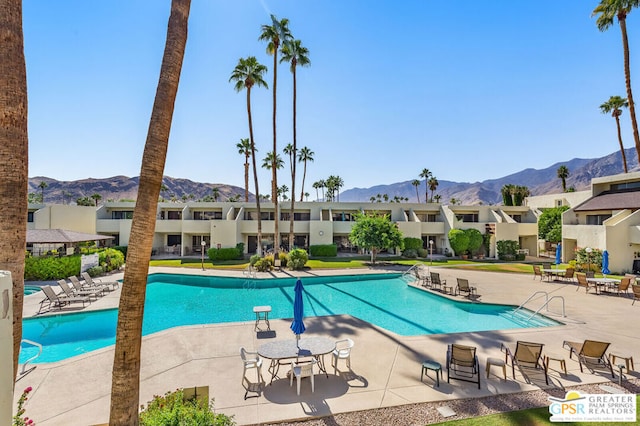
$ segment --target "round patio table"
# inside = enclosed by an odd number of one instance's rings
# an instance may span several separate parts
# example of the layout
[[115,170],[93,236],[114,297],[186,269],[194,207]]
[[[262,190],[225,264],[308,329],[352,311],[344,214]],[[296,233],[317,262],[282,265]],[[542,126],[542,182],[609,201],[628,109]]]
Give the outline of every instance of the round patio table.
[[289,360],[298,359],[301,357],[312,357],[316,359],[320,372],[324,373],[328,377],[324,362],[324,355],[332,352],[335,348],[335,341],[325,337],[309,337],[305,338],[281,340],[269,342],[259,346],[257,351],[260,356],[272,360],[268,370],[272,375],[271,384],[275,378],[279,378],[278,373],[282,360]]

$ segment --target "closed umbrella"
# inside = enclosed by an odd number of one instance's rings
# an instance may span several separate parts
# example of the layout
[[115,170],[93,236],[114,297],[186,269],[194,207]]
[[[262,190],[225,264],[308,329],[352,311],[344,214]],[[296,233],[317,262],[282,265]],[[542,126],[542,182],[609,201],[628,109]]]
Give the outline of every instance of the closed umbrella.
[[303,321],[304,313],[304,309],[303,294],[304,288],[300,279],[298,279],[294,288],[295,297],[294,298],[294,319],[290,327],[296,335],[296,339],[299,340],[301,334],[305,332],[305,327]]
[[610,274],[610,271],[608,267],[609,265],[609,255],[607,250],[604,250],[602,254],[602,273],[603,275]]
[[558,243],[556,249],[555,264],[558,265],[562,263],[561,257],[562,255],[562,250],[561,243]]

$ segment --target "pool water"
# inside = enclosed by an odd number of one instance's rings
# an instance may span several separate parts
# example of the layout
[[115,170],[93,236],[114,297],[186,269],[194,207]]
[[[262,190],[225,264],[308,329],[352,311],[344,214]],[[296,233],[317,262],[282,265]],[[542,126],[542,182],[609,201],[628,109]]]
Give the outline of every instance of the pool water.
[[[513,306],[458,302],[407,285],[399,273],[304,278],[304,316],[319,316],[348,314],[403,336],[481,331],[558,325],[556,321],[540,316],[529,322],[520,321],[512,317]],[[151,274],[148,281],[143,328],[143,336],[177,326],[228,322],[255,321],[253,306],[268,305],[272,307],[269,319],[292,318],[295,278],[262,280],[170,274]],[[117,309],[87,312],[24,319],[23,338],[43,344],[43,355],[35,362],[54,362],[114,344],[117,315]],[[21,362],[36,350],[24,346],[21,355]]]
[[24,286],[24,295],[30,295],[38,292],[41,291],[41,287],[37,286]]

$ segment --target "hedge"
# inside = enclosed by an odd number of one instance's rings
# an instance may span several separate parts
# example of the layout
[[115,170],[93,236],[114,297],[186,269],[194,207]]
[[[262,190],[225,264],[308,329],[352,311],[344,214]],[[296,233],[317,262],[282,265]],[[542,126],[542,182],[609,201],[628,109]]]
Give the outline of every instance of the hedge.
[[418,238],[406,237],[404,239],[404,249],[407,250],[414,249],[417,253],[417,250],[423,248],[423,243],[422,239]]
[[309,252],[311,256],[320,257],[337,257],[337,244],[328,244],[326,245],[311,245],[309,248]]
[[234,247],[230,248],[212,248],[207,251],[208,258],[213,261],[220,260],[232,260],[237,259],[243,255],[243,253],[239,252],[238,248]]

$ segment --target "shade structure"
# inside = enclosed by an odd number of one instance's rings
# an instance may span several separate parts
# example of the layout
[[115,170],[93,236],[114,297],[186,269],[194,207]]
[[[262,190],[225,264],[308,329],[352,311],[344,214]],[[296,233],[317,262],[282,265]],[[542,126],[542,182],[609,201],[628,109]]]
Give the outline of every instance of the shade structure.
[[557,265],[562,263],[562,248],[561,243],[558,243],[556,248],[555,263]]
[[609,265],[609,255],[607,250],[604,250],[602,254],[602,274],[610,274],[610,271],[608,267]]
[[305,327],[303,322],[304,312],[304,307],[303,296],[304,288],[300,279],[298,279],[294,288],[294,294],[295,292],[293,310],[294,308],[294,318],[290,327],[295,334],[298,339],[299,335],[305,332]]

